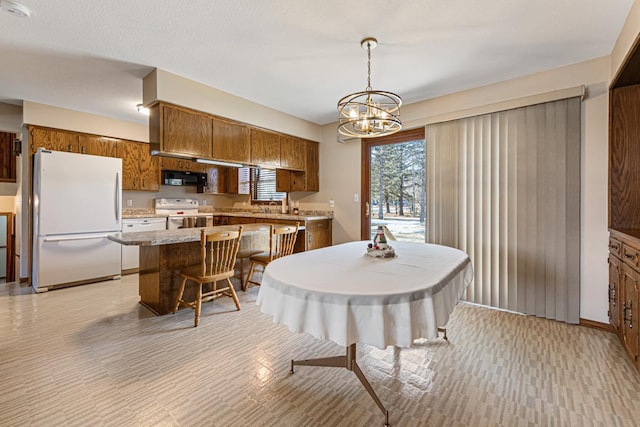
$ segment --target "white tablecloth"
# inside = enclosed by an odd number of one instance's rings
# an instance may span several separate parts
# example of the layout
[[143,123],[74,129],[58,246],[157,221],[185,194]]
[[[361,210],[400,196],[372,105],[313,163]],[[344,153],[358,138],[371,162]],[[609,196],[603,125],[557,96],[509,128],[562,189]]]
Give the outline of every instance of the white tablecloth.
[[421,243],[392,241],[396,254],[394,259],[376,259],[365,255],[368,241],[347,243],[292,255],[270,262],[265,271],[257,300],[262,312],[272,315],[275,322],[285,324],[292,332],[306,332],[318,338],[331,340],[342,346],[358,343],[368,344],[383,349],[390,345],[409,348],[415,338],[437,338],[437,327],[446,325],[450,315],[474,275],[468,255],[460,250],[444,246]]

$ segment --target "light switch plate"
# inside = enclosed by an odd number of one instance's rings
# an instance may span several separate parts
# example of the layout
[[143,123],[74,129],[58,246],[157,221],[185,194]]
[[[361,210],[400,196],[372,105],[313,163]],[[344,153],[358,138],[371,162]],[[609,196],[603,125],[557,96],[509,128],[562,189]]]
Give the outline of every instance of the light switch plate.
[[334,199],[330,199],[329,202],[329,206],[330,208],[334,208],[335,206],[335,204]]
[[353,196],[353,201],[355,202],[359,202],[359,195],[360,194],[356,193]]
[[132,201],[131,199],[127,199],[127,207],[132,207]]

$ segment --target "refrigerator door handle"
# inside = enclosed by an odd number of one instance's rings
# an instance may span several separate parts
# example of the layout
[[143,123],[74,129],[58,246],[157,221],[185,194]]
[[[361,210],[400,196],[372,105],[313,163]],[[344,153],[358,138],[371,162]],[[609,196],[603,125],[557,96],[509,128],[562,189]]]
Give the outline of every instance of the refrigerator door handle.
[[60,242],[69,241],[86,240],[90,240],[95,239],[104,238],[108,237],[108,234],[98,234],[100,235],[92,234],[94,235],[86,236],[61,237],[57,237],[45,238],[42,240],[45,242]]
[[120,220],[119,216],[120,214],[120,199],[119,195],[120,191],[119,174],[120,173],[116,173],[116,181],[115,202],[115,215],[116,221]]

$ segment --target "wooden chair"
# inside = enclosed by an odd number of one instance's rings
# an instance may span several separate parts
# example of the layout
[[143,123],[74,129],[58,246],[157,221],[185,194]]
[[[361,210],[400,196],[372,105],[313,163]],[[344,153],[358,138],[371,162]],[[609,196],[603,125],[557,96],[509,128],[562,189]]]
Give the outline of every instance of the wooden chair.
[[299,222],[294,226],[289,225],[276,227],[272,224],[270,227],[269,251],[250,256],[251,264],[247,277],[242,288],[244,292],[248,288],[250,283],[260,286],[259,282],[251,280],[255,269],[256,265],[260,265],[264,268],[272,261],[278,258],[292,254],[293,252],[299,227]]
[[[230,278],[234,276],[234,267],[239,246],[239,242],[242,235],[242,227],[240,226],[237,231],[213,231],[205,229],[201,229],[201,263],[187,267],[181,270],[180,275],[183,279],[175,303],[173,313],[177,311],[181,304],[193,308],[195,312],[194,326],[197,327],[199,323],[202,302],[206,302],[223,295],[232,297],[238,311],[241,308]],[[187,280],[197,284],[195,300],[191,302],[182,300]],[[210,291],[203,293],[203,284],[211,283],[213,287]],[[226,280],[225,288],[217,288],[217,283],[221,280]]]

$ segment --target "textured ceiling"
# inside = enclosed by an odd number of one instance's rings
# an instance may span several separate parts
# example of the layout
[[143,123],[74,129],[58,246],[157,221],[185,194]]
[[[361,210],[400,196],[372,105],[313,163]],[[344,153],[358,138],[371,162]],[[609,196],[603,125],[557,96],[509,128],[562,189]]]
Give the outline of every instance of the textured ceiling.
[[30,19],[22,19],[0,12],[0,102],[27,100],[134,121],[145,122],[134,109],[142,98],[142,78],[156,67],[319,124],[335,121],[337,100],[346,94],[366,88],[366,52],[360,48],[360,40],[368,35],[378,38],[380,44],[372,53],[372,88],[396,92],[404,98],[404,104],[591,59],[609,54],[634,0],[272,0],[103,0],[99,1],[63,0],[20,0],[33,11]]

